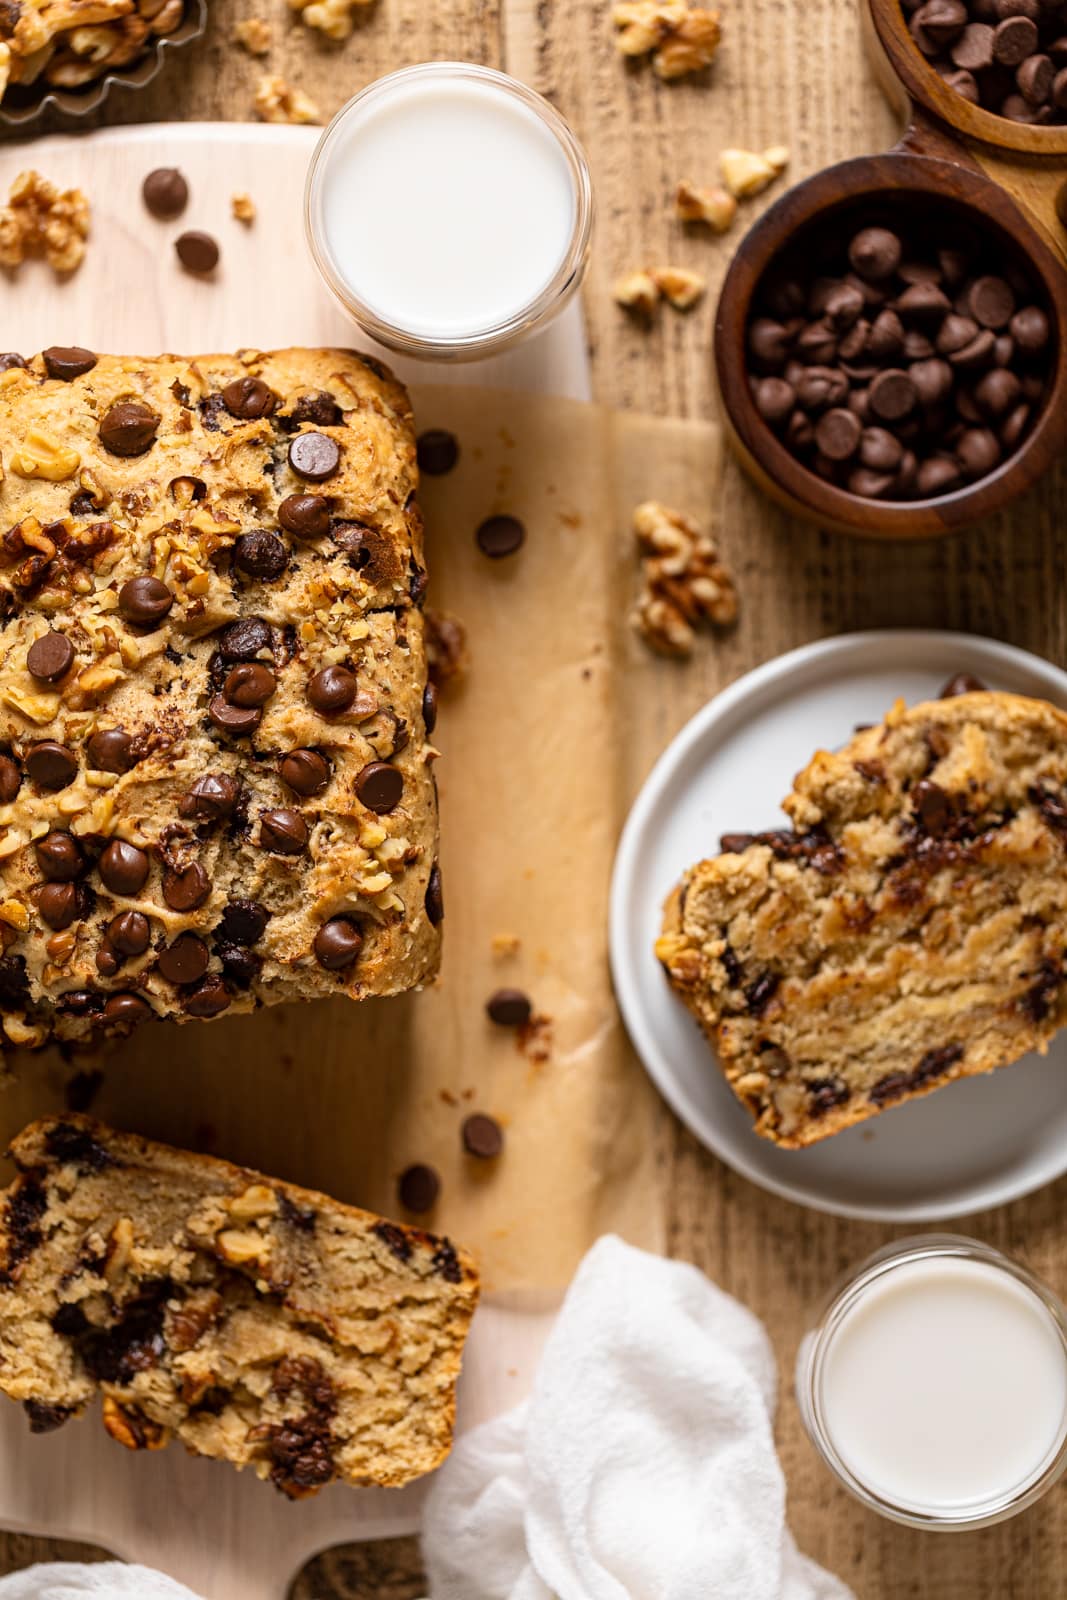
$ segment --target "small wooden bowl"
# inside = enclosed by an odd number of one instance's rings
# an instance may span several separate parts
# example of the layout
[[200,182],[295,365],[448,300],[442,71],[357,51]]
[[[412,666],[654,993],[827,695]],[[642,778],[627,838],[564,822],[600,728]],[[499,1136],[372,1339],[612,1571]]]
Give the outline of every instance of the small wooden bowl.
[[[919,539],[947,534],[998,511],[1033,484],[1067,448],[1067,275],[1054,251],[1012,198],[979,170],[939,155],[915,155],[916,127],[909,132],[909,150],[843,162],[796,186],[768,211],[745,238],[726,277],[717,312],[714,341],[715,358],[730,438],[751,476],[788,511],[836,531],[883,539]],[[857,226],[905,208],[911,212],[956,209],[972,229],[996,235],[1006,257],[1016,259],[1033,278],[1050,319],[1054,340],[1051,371],[1041,413],[1018,450],[986,477],[937,499],[890,502],[859,497],[818,477],[795,457],[758,413],[750,388],[745,336],[754,299],[767,271],[795,249],[802,236],[824,224],[839,229],[847,212],[857,212]],[[931,148],[942,147],[936,130],[930,130]]]

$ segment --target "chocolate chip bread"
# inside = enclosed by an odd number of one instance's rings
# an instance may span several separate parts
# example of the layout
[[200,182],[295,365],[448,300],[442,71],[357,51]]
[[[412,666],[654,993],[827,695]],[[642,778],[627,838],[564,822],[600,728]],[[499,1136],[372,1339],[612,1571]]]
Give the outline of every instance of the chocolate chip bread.
[[294,350],[196,358],[119,358],[56,347],[31,360],[0,356],[0,985],[5,1041],[34,1046],[50,1035],[81,1040],[155,1016],[206,1018],[263,1004],[340,993],[356,998],[411,989],[436,971],[442,903],[436,860],[436,805],[421,604],[426,584],[409,398],[386,370],[345,350]]
[[84,1410],[99,1390],[106,1430],[129,1449],[160,1448],[173,1437],[197,1454],[249,1466],[294,1499],[335,1480],[397,1487],[438,1466],[451,1446],[457,1375],[479,1288],[472,1262],[449,1242],[212,1158],[189,1154],[73,1116],[34,1123],[18,1135],[10,1149],[20,1173],[4,1196],[0,1225],[0,1389],[25,1406],[33,1432],[50,1431]]
[[783,804],[795,831],[723,837],[721,856],[695,866],[669,898],[657,951],[671,982],[706,1031],[732,1090],[754,1115],[757,1133],[789,1149],[804,1146],[954,1079],[991,1071],[1046,1045],[1067,1018],[1067,715],[1042,702],[999,693],[973,692],[907,709],[899,702],[881,725],[861,731],[838,753],[818,752]]

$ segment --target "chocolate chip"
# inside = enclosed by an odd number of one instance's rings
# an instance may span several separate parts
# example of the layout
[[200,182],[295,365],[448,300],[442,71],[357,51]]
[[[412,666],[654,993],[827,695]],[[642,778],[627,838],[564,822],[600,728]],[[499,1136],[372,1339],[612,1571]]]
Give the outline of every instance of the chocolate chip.
[[896,271],[902,256],[901,242],[897,235],[882,227],[868,227],[859,232],[852,240],[848,252],[850,262],[855,272],[863,278],[879,281],[890,277]]
[[950,51],[951,60],[959,68],[976,74],[992,67],[994,60],[994,28],[987,23],[971,21],[952,44]]
[[419,434],[417,441],[417,460],[420,470],[428,476],[438,476],[446,474],[455,467],[459,456],[459,444],[451,432],[441,429],[431,429]]
[[358,688],[356,675],[343,666],[329,666],[316,673],[309,679],[307,691],[309,701],[314,709],[324,714],[336,714],[348,709],[356,699]]
[[236,807],[241,789],[236,779],[228,773],[207,773],[195,781],[187,792],[181,796],[178,805],[179,814],[182,818],[206,821],[223,820],[231,816]]
[[762,417],[773,426],[784,421],[791,415],[797,400],[796,390],[783,378],[771,376],[758,380],[754,390],[754,397],[757,409]]
[[73,882],[48,882],[40,890],[37,897],[37,906],[42,919],[54,931],[62,931],[78,918],[80,899],[77,885]]
[[0,372],[5,372],[11,370],[27,370],[29,364],[20,354],[13,352],[0,353]]
[[1000,441],[1005,451],[1010,452],[1015,450],[1025,434],[1030,418],[1030,406],[1024,403],[1014,409],[1000,427]]
[[908,375],[913,383],[921,405],[928,409],[936,405],[948,395],[954,385],[953,368],[944,360],[934,356],[914,363],[908,368]]
[[234,737],[242,737],[250,735],[259,725],[262,719],[262,710],[258,708],[243,708],[232,703],[221,693],[212,697],[208,705],[208,715],[212,723],[221,731]]
[[182,173],[174,168],[160,168],[152,171],[145,178],[142,187],[142,194],[145,206],[154,217],[163,220],[174,219],[184,211],[189,199],[188,185]]
[[272,633],[268,623],[257,617],[248,617],[237,620],[225,627],[220,634],[218,644],[220,654],[225,661],[231,662],[252,660],[263,651],[272,646]]
[[994,31],[993,42],[993,59],[1000,66],[1017,67],[1037,50],[1039,37],[1036,23],[1027,16],[1016,15],[1007,18],[998,24]]
[[278,403],[278,398],[265,382],[258,378],[246,375],[229,382],[221,391],[223,403],[232,416],[242,420],[258,420],[272,415]]
[[303,423],[307,423],[319,427],[340,426],[344,421],[343,411],[332,394],[324,391],[313,391],[299,397],[287,417],[280,419],[283,426],[287,426],[289,431]]
[[263,530],[257,530],[240,536],[234,542],[234,563],[238,570],[251,577],[268,581],[275,580],[283,574],[288,564],[288,552],[284,543],[277,535]]
[[902,318],[925,326],[938,324],[951,308],[948,298],[935,283],[920,282],[911,285],[896,299],[896,309]]
[[924,498],[934,498],[953,491],[960,486],[961,474],[959,466],[955,459],[946,455],[935,454],[919,464],[916,482],[920,495]]
[[152,1009],[148,1002],[140,996],[131,992],[120,992],[111,996],[104,1005],[103,1018],[105,1023],[131,1025],[141,1023],[153,1015]]
[[51,347],[41,352],[47,375],[51,378],[69,382],[89,372],[96,366],[98,358],[94,353],[82,347]]
[[987,685],[970,673],[960,672],[949,679],[939,692],[938,698],[942,699],[955,697],[966,694],[987,691]]
[[432,1210],[439,1196],[441,1185],[438,1173],[430,1165],[419,1163],[410,1166],[400,1175],[397,1185],[398,1201],[404,1209],[419,1216]]
[[331,767],[326,758],[316,750],[299,748],[290,752],[282,758],[279,769],[280,775],[289,788],[303,797],[309,797],[321,793],[328,785],[331,775]]
[[208,947],[196,933],[186,932],[181,934],[159,954],[155,967],[167,981],[179,985],[197,983],[207,971],[210,959]]
[[12,757],[5,755],[0,755],[0,804],[9,805],[17,796],[21,787],[22,775],[17,763]]
[[504,1146],[504,1135],[500,1124],[492,1117],[483,1113],[473,1113],[464,1120],[461,1131],[463,1149],[472,1157],[483,1160],[495,1159],[502,1153]]
[[146,882],[149,871],[149,858],[144,851],[124,840],[111,840],[99,859],[99,870],[101,878],[107,888],[116,895],[132,896],[138,894]]
[[424,903],[428,921],[434,926],[438,926],[444,919],[444,908],[442,878],[438,862],[434,862],[429,875]]
[[226,906],[216,932],[217,937],[224,942],[245,946],[256,944],[265,932],[269,918],[268,910],[259,902],[248,899],[233,899]]
[[488,518],[481,523],[475,533],[476,542],[482,553],[493,559],[500,559],[516,553],[525,541],[525,528],[521,521],[512,515],[500,514]]
[[266,704],[277,688],[277,680],[273,672],[265,665],[259,662],[238,664],[230,670],[225,680],[223,691],[227,700],[240,708],[257,708]]
[[225,975],[241,989],[247,989],[258,979],[263,965],[262,958],[242,946],[221,944],[215,947]]
[[324,497],[310,494],[292,494],[282,501],[278,510],[278,520],[283,529],[294,537],[308,540],[321,538],[329,535],[331,522],[329,503]]
[[218,1015],[230,1006],[233,997],[221,977],[213,975],[207,978],[193,991],[183,996],[182,1006],[187,1015],[202,1019],[209,1019]]
[[748,349],[754,365],[758,368],[774,372],[780,370],[785,364],[790,351],[791,339],[784,325],[773,318],[757,317],[751,324],[748,331]]
[[36,639],[29,648],[26,659],[27,669],[33,677],[42,682],[53,683],[63,678],[73,663],[75,655],[73,646],[65,635],[53,629]]
[[175,241],[175,249],[182,267],[193,274],[207,274],[212,272],[218,264],[220,256],[219,246],[213,236],[201,231],[193,230],[182,233]]
[[881,372],[872,380],[869,391],[871,410],[883,421],[898,421],[910,414],[917,402],[918,396],[915,384],[907,373],[899,369],[890,368]]
[[333,476],[339,468],[341,461],[341,450],[336,440],[327,435],[316,432],[305,432],[297,435],[291,440],[288,451],[289,466],[295,474],[309,481],[322,482]]
[[530,1021],[533,1009],[529,997],[520,990],[513,988],[501,988],[491,995],[486,1004],[487,1014],[491,1021],[501,1027],[516,1028],[524,1026]]
[[1015,310],[1015,295],[1010,285],[1004,278],[994,275],[979,277],[972,285],[967,296],[967,305],[970,315],[984,328],[998,330],[1008,325]]
[[180,912],[187,912],[197,909],[208,899],[211,892],[211,881],[203,867],[198,863],[193,863],[181,870],[170,868],[164,873],[162,889],[164,901],[170,909]]
[[87,745],[88,764],[94,770],[120,775],[130,770],[136,763],[133,738],[121,728],[96,731],[90,738]]
[[169,613],[174,603],[174,594],[163,581],[151,575],[142,575],[125,581],[119,591],[119,612],[128,622],[151,629],[156,629]]
[[150,940],[150,926],[146,916],[137,911],[129,911],[116,914],[107,925],[107,939],[117,952],[128,957],[135,957],[144,953],[148,948]]
[[956,350],[949,356],[950,364],[959,371],[970,371],[977,370],[989,364],[993,357],[995,349],[995,336],[989,329],[980,329],[974,338],[966,345]]
[[372,762],[364,767],[357,776],[353,786],[356,797],[369,810],[380,815],[388,814],[399,804],[403,793],[403,776],[397,768],[386,762]]
[[891,473],[896,471],[903,455],[903,447],[897,437],[887,430],[879,427],[870,427],[863,430],[860,446],[860,459],[864,467],[879,473]]
[[980,478],[991,472],[1001,459],[1001,447],[995,433],[986,428],[970,428],[964,432],[956,442],[955,453],[960,465],[969,477]]
[[1017,402],[1021,392],[1020,380],[1014,372],[1000,368],[995,368],[983,376],[974,390],[974,398],[982,413],[994,419],[1007,414]]
[[316,933],[313,946],[315,956],[319,964],[328,971],[344,970],[354,964],[358,957],[363,943],[363,936],[357,923],[349,917],[337,916],[325,923]]
[[861,421],[852,411],[842,408],[834,408],[823,415],[815,425],[815,442],[823,455],[836,462],[845,461],[852,457],[858,449],[863,431]]
[[108,453],[124,458],[132,458],[145,454],[155,442],[161,418],[146,405],[135,401],[122,401],[111,406],[99,423],[99,437]]
[[437,686],[432,680],[427,682],[423,692],[422,711],[425,731],[427,736],[431,736],[436,727],[438,711],[438,691]]
[[52,791],[63,789],[72,782],[78,771],[77,758],[69,748],[54,741],[42,741],[31,746],[25,756],[25,767],[30,778],[41,788]]
[[307,822],[300,812],[287,808],[277,808],[260,812],[260,846],[273,854],[294,855],[302,853],[307,847],[309,832]]
[[39,1435],[55,1431],[64,1425],[74,1413],[74,1408],[35,1399],[22,1401],[23,1408],[27,1416],[31,1434]]
[[85,862],[80,847],[70,834],[57,830],[52,830],[34,844],[36,858],[45,879],[55,882],[68,882],[74,880],[84,870]]
[[1027,306],[1016,312],[1010,320],[1010,332],[1018,348],[1030,354],[1036,354],[1046,349],[1050,339],[1049,321],[1044,312],[1037,306]]

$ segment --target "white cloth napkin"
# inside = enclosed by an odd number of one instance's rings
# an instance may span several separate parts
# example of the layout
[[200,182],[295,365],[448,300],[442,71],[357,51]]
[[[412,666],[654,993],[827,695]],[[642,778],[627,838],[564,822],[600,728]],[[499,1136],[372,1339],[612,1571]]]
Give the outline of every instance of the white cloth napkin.
[[82,1600],[86,1596],[109,1600],[196,1600],[189,1590],[162,1574],[141,1566],[108,1561],[94,1564],[62,1563],[38,1564],[0,1579],[0,1600]]
[[785,1487],[772,1439],[776,1381],[773,1353],[759,1320],[690,1266],[659,1259],[606,1236],[585,1257],[551,1336],[528,1404],[463,1436],[430,1492],[422,1539],[432,1600],[822,1600],[853,1600],[847,1587],[799,1554],[785,1523]]

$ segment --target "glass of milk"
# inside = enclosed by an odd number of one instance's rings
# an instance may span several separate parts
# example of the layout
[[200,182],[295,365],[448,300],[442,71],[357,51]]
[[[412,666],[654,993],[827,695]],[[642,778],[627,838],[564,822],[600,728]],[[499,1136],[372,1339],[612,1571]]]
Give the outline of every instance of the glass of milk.
[[1038,1499],[1067,1468],[1067,1313],[1053,1294],[1023,1268],[987,1245],[960,1236],[932,1234],[904,1241],[872,1256],[835,1294],[817,1327],[805,1337],[797,1359],[797,1392],[803,1419],[814,1445],[844,1485],[866,1505],[899,1522],[926,1529],[969,1530],[1008,1518]]
[[435,62],[404,69],[375,81],[346,104],[326,128],[310,164],[305,197],[306,229],[314,258],[326,283],[346,311],[380,343],[407,354],[430,359],[474,359],[498,352],[552,320],[576,290],[586,267],[593,212],[591,181],[583,152],[564,120],[544,98],[506,74],[468,63]]

